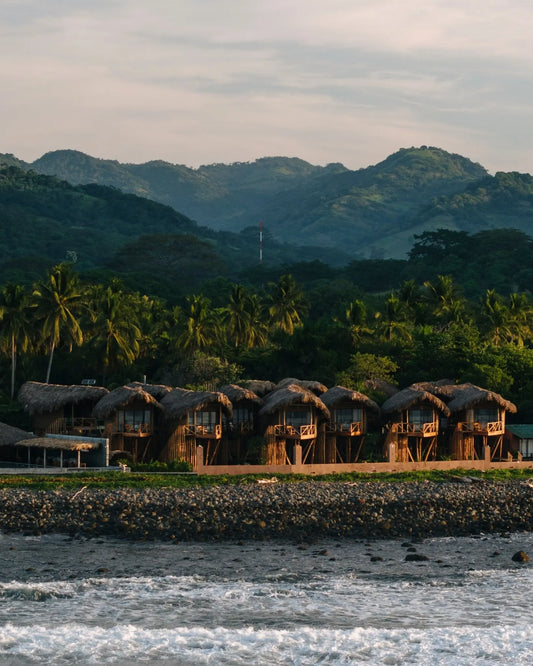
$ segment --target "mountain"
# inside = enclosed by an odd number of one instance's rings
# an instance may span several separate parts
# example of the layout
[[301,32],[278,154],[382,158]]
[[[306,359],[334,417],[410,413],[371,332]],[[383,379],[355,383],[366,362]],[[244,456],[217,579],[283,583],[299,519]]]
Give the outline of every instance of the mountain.
[[[321,168],[297,158],[277,157],[261,158],[249,163],[215,164],[194,168],[155,160],[144,164],[123,164],[117,161],[98,159],[73,150],[61,150],[48,153],[31,164],[19,162],[18,166],[41,173],[52,174],[73,184],[96,183],[112,187],[166,204],[202,225],[223,232],[256,233],[258,221],[263,221],[271,243],[297,245],[308,260],[312,251],[301,250],[306,246],[322,247],[321,260],[342,263],[342,257],[359,258],[404,258],[419,234],[439,228],[460,229],[472,233],[484,228],[518,228],[528,233],[532,232],[527,195],[515,183],[519,174],[497,174],[491,177],[484,168],[465,157],[433,147],[403,148],[378,164],[353,171],[336,162]],[[494,191],[486,201],[482,192]],[[11,163],[17,158],[10,155],[3,157]],[[499,202],[505,199],[508,205],[501,207]],[[521,174],[526,181],[530,176]]]
[[[207,279],[220,276],[235,277],[243,270],[258,265],[258,229],[244,230],[240,233],[218,232],[199,225],[172,208],[139,196],[124,193],[117,189],[95,184],[75,186],[57,178],[14,166],[0,167],[0,242],[3,251],[0,257],[0,280],[12,279],[27,282],[41,276],[50,265],[66,260],[75,260],[81,270],[106,269],[124,274],[144,275],[148,279],[168,284],[171,293],[196,285]],[[324,253],[322,248],[300,248],[281,244],[268,240],[268,262],[279,264],[322,257],[328,261],[334,261],[339,253]],[[343,255],[342,260],[347,261],[349,256]]]

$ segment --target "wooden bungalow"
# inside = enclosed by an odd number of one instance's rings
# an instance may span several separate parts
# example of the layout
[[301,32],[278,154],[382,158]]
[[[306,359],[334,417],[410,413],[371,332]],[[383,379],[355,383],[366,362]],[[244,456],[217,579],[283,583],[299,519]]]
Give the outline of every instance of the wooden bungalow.
[[18,400],[22,407],[31,417],[33,430],[37,435],[54,434],[93,436],[100,436],[104,425],[96,419],[92,412],[96,403],[109,393],[105,387],[78,385],[62,385],[50,384],[28,381],[22,385],[18,394]]
[[258,411],[264,402],[253,391],[234,384],[220,386],[219,391],[225,394],[232,403],[233,410],[232,417],[224,419],[225,435],[223,442],[227,447],[227,458],[230,464],[235,463],[244,463],[247,458],[247,442],[256,435],[258,416]]
[[216,391],[193,391],[179,388],[175,388],[160,400],[166,424],[165,442],[160,453],[160,459],[166,462],[185,460],[196,467],[196,447],[202,444],[204,452],[204,464],[228,464],[228,458],[227,447],[222,445],[224,430],[224,420],[230,421],[233,413],[231,400],[224,393]]
[[157,399],[140,384],[130,384],[116,389],[104,396],[96,405],[94,409],[94,416],[105,421],[104,436],[110,439],[111,460],[122,455],[134,462],[142,462],[151,460],[155,457],[158,446],[157,438],[158,420],[158,414],[161,408]]
[[265,464],[294,464],[293,449],[295,444],[300,444],[302,448],[302,463],[321,463],[326,462],[325,442],[325,426],[330,417],[329,408],[311,391],[298,384],[290,384],[271,393],[264,398],[264,405],[258,413],[264,423],[262,429],[265,434],[266,441]]
[[397,448],[396,457],[399,462],[413,462],[426,461],[436,458],[438,437],[440,429],[440,417],[449,415],[449,410],[442,400],[426,390],[409,387],[398,392],[387,400],[382,406],[382,413],[388,417],[386,444],[395,443]]
[[484,446],[489,446],[491,460],[502,459],[506,417],[506,412],[516,413],[517,409],[515,405],[497,393],[469,384],[463,384],[439,388],[440,395],[449,397],[448,406],[451,414],[450,427],[453,431],[451,437],[451,454],[454,459],[464,460],[482,458]]
[[322,394],[320,398],[330,411],[330,419],[326,424],[326,462],[332,462],[349,463],[358,461],[361,450],[367,430],[369,419],[379,419],[380,409],[376,403],[365,395],[357,391],[340,386],[335,386]]

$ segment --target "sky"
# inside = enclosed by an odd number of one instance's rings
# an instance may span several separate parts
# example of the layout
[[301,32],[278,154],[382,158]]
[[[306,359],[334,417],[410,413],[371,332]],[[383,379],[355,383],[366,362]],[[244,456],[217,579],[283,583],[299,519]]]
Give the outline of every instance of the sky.
[[0,0],[0,151],[30,162],[51,150],[76,149],[97,157],[135,163],[158,159],[193,167],[214,163],[248,162],[264,156],[296,156],[317,165],[339,162],[353,169],[378,163],[402,147],[433,145],[479,162],[490,171],[533,172],[533,2],[525,0],[201,0]]

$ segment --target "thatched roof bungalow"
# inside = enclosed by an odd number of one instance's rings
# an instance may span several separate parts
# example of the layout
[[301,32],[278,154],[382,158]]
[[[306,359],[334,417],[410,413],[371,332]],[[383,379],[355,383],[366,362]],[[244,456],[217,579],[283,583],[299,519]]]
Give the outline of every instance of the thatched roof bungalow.
[[220,387],[219,391],[227,396],[232,404],[233,412],[231,420],[227,423],[232,434],[237,435],[254,432],[257,414],[259,409],[263,405],[263,400],[253,391],[235,384],[228,384]]
[[400,462],[427,460],[431,457],[435,458],[437,450],[437,439],[440,427],[440,417],[449,417],[450,411],[444,402],[432,393],[421,389],[409,387],[400,391],[388,399],[382,406],[382,412],[388,419],[388,425],[387,444],[395,443],[397,447],[397,457]]
[[330,419],[326,425],[326,441],[325,448],[326,462],[352,463],[358,461],[368,427],[369,420],[378,420],[380,413],[379,406],[371,399],[358,391],[341,386],[335,386],[322,394],[320,398],[330,411]]
[[31,415],[33,428],[38,435],[48,433],[55,434],[99,434],[99,425],[93,417],[92,412],[95,404],[108,394],[108,389],[97,386],[48,384],[31,381],[23,384],[18,394],[18,400],[25,411]]
[[355,390],[340,386],[336,386],[329,389],[320,396],[321,401],[327,406],[330,411],[331,417],[327,427],[328,431],[341,435],[357,436],[365,433],[369,415],[379,418],[380,410],[378,405],[366,395]]
[[139,384],[133,384],[116,388],[101,399],[94,408],[94,416],[105,421],[105,436],[109,439],[113,458],[124,453],[134,462],[148,460],[154,457],[157,446],[155,435],[157,427],[157,417],[162,408],[156,398]]
[[315,460],[316,444],[319,439],[321,452],[325,441],[325,423],[330,419],[330,412],[324,403],[311,391],[298,384],[290,384],[272,392],[265,397],[264,404],[258,413],[262,423],[261,429],[265,434],[267,444],[265,460],[270,464],[284,464],[294,456],[294,444],[300,444],[304,447],[303,461],[323,462],[323,453]]
[[233,410],[232,404],[228,396],[219,391],[195,391],[179,388],[175,388],[161,400],[164,417],[167,424],[166,440],[161,455],[162,459],[168,462],[183,459],[195,466],[196,462],[196,448],[200,443],[204,448],[204,464],[213,464],[217,462],[226,463],[225,459],[219,460],[220,443],[223,435],[223,423],[224,417],[228,421],[232,418]]

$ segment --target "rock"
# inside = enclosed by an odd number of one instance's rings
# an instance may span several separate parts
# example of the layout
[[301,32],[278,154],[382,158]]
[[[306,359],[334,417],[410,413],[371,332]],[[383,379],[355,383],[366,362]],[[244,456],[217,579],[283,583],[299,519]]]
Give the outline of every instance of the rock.
[[427,561],[430,559],[426,556],[418,553],[410,553],[406,555],[405,560],[406,561]]
[[513,555],[511,559],[516,562],[520,562],[522,563],[530,561],[529,557],[524,551],[520,550]]

